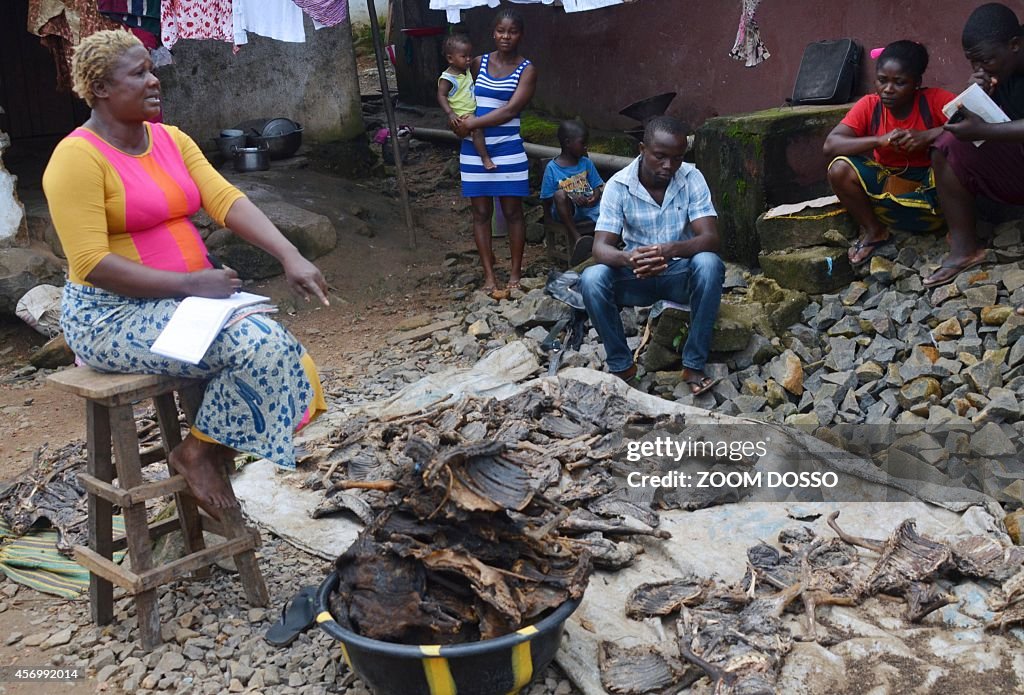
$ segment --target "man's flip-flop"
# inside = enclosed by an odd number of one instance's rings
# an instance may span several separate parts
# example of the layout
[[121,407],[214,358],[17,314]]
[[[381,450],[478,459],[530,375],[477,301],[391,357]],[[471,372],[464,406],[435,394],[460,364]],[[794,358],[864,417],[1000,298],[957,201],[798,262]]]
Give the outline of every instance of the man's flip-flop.
[[689,378],[684,379],[684,383],[690,385],[691,394],[695,397],[705,393],[719,383],[720,379],[710,377],[703,374],[690,376]]
[[[980,258],[975,257],[962,264],[950,264],[944,261],[932,275],[922,281],[923,288],[932,288],[945,285],[953,281],[963,272],[971,268],[982,265],[988,262],[988,255],[986,250]],[[944,271],[952,271],[940,278],[935,277]]]
[[315,619],[315,600],[317,587],[309,586],[303,588],[285,604],[282,610],[281,619],[269,628],[265,635],[265,641],[276,647],[285,647],[291,644],[303,632],[313,626]]
[[889,242],[891,237],[868,242],[860,239],[849,249],[857,253],[865,249],[869,249],[869,253],[858,261],[850,260],[852,267],[858,267],[868,262],[872,257],[877,247],[885,244]]

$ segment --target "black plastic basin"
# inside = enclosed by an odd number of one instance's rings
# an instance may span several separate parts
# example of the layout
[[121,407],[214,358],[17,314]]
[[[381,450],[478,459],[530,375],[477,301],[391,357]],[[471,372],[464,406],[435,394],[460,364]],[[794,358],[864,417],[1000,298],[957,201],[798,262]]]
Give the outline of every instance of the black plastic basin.
[[450,645],[405,645],[366,638],[344,628],[335,621],[329,610],[329,597],[338,586],[339,576],[333,571],[319,587],[316,598],[317,621],[321,629],[340,642],[343,656],[350,669],[377,695],[436,695],[443,693],[462,695],[514,695],[545,670],[554,658],[560,644],[565,622],[578,606],[581,599],[570,600],[537,623],[505,636],[476,642]]

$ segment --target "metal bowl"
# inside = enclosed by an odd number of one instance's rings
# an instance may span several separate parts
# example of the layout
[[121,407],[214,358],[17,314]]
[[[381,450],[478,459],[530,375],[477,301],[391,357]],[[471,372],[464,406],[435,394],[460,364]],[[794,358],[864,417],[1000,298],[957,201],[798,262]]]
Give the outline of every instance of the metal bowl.
[[285,135],[302,130],[301,124],[284,117],[271,119],[264,124],[260,135],[267,137]]
[[447,692],[463,695],[503,695],[521,692],[530,681],[545,670],[557,653],[566,620],[579,605],[580,599],[569,600],[535,624],[498,638],[460,644],[419,646],[385,642],[364,637],[344,628],[334,620],[329,608],[329,597],[339,584],[338,573],[334,570],[320,586],[316,598],[317,623],[319,627],[341,643],[341,652],[353,673],[360,677],[375,695],[431,695],[442,691],[436,688],[439,681],[447,684]]
[[302,144],[302,128],[298,129],[283,135],[263,136],[247,136],[247,142],[250,146],[261,147],[266,147],[271,160],[284,159],[293,156]]
[[676,96],[677,92],[668,92],[643,99],[633,103],[620,110],[619,114],[642,122],[651,117],[663,115],[671,102]]

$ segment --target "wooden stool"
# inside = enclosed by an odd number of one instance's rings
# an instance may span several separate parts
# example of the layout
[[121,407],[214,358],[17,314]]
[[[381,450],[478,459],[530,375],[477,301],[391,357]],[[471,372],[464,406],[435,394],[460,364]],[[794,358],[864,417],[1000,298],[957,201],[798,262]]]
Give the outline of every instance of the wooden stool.
[[[568,248],[567,241],[568,232],[564,224],[549,219],[544,221],[545,239],[545,246],[549,260],[564,267],[568,267],[573,248]],[[582,236],[594,234],[595,223],[589,220],[576,223],[577,230]]]
[[[113,583],[133,594],[136,605],[143,649],[150,650],[162,643],[156,587],[191,574],[208,577],[210,564],[233,556],[248,600],[253,605],[266,606],[270,599],[253,550],[261,545],[258,532],[247,527],[237,506],[222,511],[220,522],[200,513],[183,477],[169,467],[170,478],[146,484],[142,477],[142,466],[168,458],[166,454],[183,441],[174,394],[177,390],[188,419],[192,422],[201,401],[204,383],[197,380],[150,375],[104,374],[83,366],[52,374],[48,380],[57,387],[86,399],[88,472],[78,477],[88,494],[89,547],[75,546],[75,560],[90,571],[90,612],[95,624],[108,624],[113,618]],[[141,453],[132,404],[150,398],[154,400],[163,446]],[[153,566],[151,546],[153,540],[181,528],[184,540],[186,556],[163,565]],[[177,517],[148,526],[145,501],[172,494],[176,501]],[[121,507],[125,520],[125,536],[112,538],[113,505]],[[113,551],[127,548],[131,559],[131,571],[112,562]],[[224,541],[206,549],[203,536],[204,530],[223,537]],[[113,485],[112,442],[118,485]]]

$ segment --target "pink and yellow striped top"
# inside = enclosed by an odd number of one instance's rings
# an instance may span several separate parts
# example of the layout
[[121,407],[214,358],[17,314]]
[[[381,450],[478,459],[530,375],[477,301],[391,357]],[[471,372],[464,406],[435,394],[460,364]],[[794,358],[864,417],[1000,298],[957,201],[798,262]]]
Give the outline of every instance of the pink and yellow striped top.
[[79,127],[58,144],[43,175],[43,186],[55,227],[69,263],[69,281],[85,285],[92,270],[110,252],[159,270],[190,272],[210,267],[204,242],[189,218],[201,207],[222,226],[233,203],[245,195],[221,176],[212,166],[192,139],[174,126],[147,123],[149,148],[136,156],[117,149],[89,129]]

